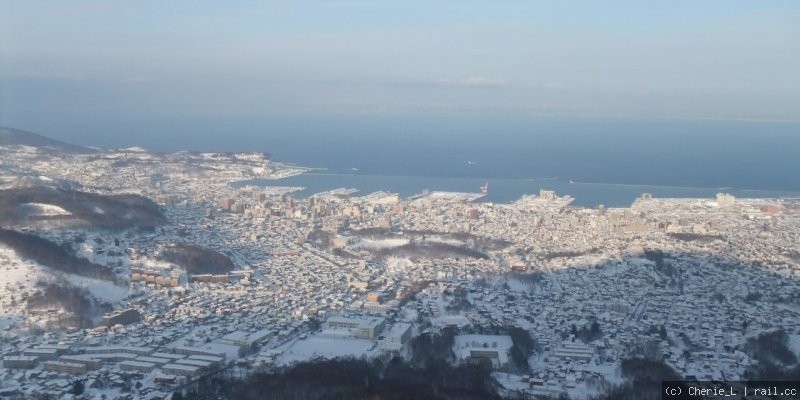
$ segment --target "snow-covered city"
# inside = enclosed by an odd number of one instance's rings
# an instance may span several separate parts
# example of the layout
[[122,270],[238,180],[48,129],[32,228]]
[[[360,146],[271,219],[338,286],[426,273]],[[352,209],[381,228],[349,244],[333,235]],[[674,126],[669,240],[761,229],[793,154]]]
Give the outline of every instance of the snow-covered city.
[[[427,191],[406,199],[390,192],[360,193],[357,188],[344,188],[301,198],[292,195],[303,188],[283,186],[280,179],[310,171],[306,168],[276,163],[263,153],[152,153],[140,148],[108,150],[5,143],[0,150],[0,397],[12,399],[180,399],[199,382],[214,376],[244,376],[289,368],[299,363],[339,359],[381,362],[418,359],[429,337],[450,366],[479,364],[490,371],[496,394],[505,398],[593,398],[627,382],[638,361],[657,364],[686,380],[741,380],[757,377],[769,366],[792,369],[800,352],[800,198],[738,198],[722,192],[712,199],[663,199],[644,193],[625,208],[571,206],[572,197],[545,189],[510,204],[479,202],[490,186],[467,193]],[[254,186],[253,179],[267,179],[269,186]],[[777,347],[785,356],[767,354]]]

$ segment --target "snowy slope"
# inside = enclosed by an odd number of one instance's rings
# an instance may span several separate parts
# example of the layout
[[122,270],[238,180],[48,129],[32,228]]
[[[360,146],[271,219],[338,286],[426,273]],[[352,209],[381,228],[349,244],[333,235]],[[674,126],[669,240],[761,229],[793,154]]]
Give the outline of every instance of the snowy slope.
[[71,213],[62,208],[58,206],[48,204],[36,203],[23,203],[18,206],[19,210],[28,216],[48,216],[71,215]]
[[47,283],[54,282],[62,277],[75,287],[84,288],[99,302],[118,303],[128,295],[128,288],[117,286],[110,282],[63,273],[40,265],[32,261],[21,258],[10,248],[0,243],[0,331],[10,325],[23,326],[26,318],[26,314],[24,296],[32,294],[38,290],[37,283],[43,282]]
[[35,291],[35,285],[38,280],[47,278],[47,274],[41,273],[41,268],[30,262],[24,261],[18,257],[14,251],[0,243],[0,331],[10,325],[19,324],[24,320],[24,309],[25,303],[22,299],[26,293],[31,293]]

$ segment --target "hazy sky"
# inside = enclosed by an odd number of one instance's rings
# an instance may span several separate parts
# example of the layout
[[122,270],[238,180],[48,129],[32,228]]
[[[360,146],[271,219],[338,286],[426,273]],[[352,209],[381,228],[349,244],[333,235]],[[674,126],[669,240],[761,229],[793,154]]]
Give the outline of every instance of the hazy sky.
[[0,0],[0,125],[25,128],[48,124],[100,121],[108,123],[165,118],[268,118],[278,116],[449,116],[527,116],[531,115],[800,120],[800,0],[650,1],[332,1],[4,1]]

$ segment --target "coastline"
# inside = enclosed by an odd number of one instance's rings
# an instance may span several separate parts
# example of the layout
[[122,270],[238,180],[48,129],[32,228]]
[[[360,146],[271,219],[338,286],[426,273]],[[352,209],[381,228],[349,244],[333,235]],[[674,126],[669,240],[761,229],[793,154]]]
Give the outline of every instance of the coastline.
[[602,204],[608,207],[628,207],[643,193],[650,193],[657,198],[667,198],[712,199],[719,192],[729,193],[741,198],[771,199],[800,196],[800,191],[702,187],[590,182],[577,182],[555,178],[493,178],[434,177],[395,175],[352,174],[340,172],[321,172],[328,170],[297,167],[291,167],[293,171],[285,176],[242,180],[230,183],[232,187],[256,186],[287,186],[302,187],[306,189],[293,193],[301,199],[319,193],[341,188],[352,188],[358,190],[357,195],[361,196],[378,191],[397,193],[402,198],[408,198],[418,194],[425,190],[461,192],[478,192],[484,183],[489,182],[489,195],[478,201],[487,203],[506,204],[511,203],[526,195],[537,194],[540,189],[554,190],[560,195],[569,195],[575,199],[574,206],[593,207]]

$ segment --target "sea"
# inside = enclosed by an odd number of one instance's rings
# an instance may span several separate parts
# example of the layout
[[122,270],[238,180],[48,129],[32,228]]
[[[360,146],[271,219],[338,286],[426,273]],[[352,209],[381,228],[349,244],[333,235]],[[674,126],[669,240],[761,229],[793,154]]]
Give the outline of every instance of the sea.
[[239,119],[206,119],[200,118],[134,122],[106,128],[119,134],[92,135],[92,126],[79,129],[87,137],[77,143],[107,147],[141,146],[154,151],[192,150],[203,151],[267,151],[275,161],[317,169],[313,172],[279,180],[255,180],[244,184],[306,187],[297,197],[338,188],[356,188],[363,194],[381,190],[409,196],[428,190],[477,192],[487,182],[490,194],[481,201],[507,203],[545,188],[575,198],[573,205],[625,207],[644,191],[656,197],[709,198],[722,191],[740,197],[800,197],[800,123],[791,122],[638,119],[632,118],[482,117],[347,117],[328,117]]

